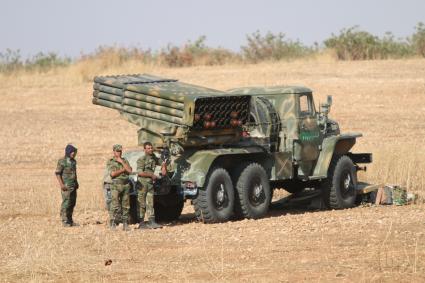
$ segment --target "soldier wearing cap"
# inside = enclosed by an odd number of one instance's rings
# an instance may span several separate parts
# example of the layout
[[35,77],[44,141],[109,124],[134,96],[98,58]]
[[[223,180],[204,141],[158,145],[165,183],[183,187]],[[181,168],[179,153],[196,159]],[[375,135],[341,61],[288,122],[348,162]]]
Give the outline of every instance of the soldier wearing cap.
[[[144,149],[145,155],[141,157],[137,160],[137,166],[138,180],[142,186],[138,194],[139,209],[140,213],[139,215],[140,221],[139,229],[150,228],[154,229],[157,228],[163,227],[155,222],[154,203],[154,188],[153,184],[159,177],[154,174],[155,167],[161,165],[161,173],[164,177],[167,173],[166,162],[163,161],[157,158],[153,152],[153,145],[149,142],[144,142]],[[148,222],[146,225],[144,221],[145,213],[149,214],[148,215]]]
[[129,191],[130,187],[129,180],[129,174],[133,171],[128,161],[124,158],[122,158],[122,146],[116,143],[113,147],[113,156],[107,163],[107,168],[110,176],[112,180],[111,187],[111,204],[109,214],[110,216],[109,225],[111,229],[115,229],[119,215],[121,210],[122,216],[123,230],[129,230],[128,223],[129,211],[130,207],[129,196]]
[[73,220],[73,211],[76,204],[77,192],[79,185],[77,179],[77,174],[76,169],[77,163],[75,159],[77,152],[77,148],[71,144],[68,144],[65,149],[65,156],[57,161],[57,166],[55,172],[61,191],[62,199],[60,214],[63,226],[68,227],[76,225]]

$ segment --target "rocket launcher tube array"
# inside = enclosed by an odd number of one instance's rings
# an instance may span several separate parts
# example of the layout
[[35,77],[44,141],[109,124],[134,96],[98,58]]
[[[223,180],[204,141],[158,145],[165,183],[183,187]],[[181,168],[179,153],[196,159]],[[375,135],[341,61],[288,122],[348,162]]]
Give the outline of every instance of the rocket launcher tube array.
[[191,126],[195,130],[238,128],[248,120],[250,100],[250,96],[228,96],[224,92],[193,85],[178,82],[174,80],[166,79],[142,74],[144,75],[127,75],[96,77],[94,81],[93,103],[134,115],[130,122],[138,124],[137,117],[150,119],[168,124]]
[[[139,93],[131,91],[125,90],[124,93],[124,97],[130,98],[142,101],[160,105],[161,106],[165,106],[181,110],[185,109],[183,103],[176,103],[175,101],[164,98],[158,99],[158,97],[156,96],[151,96],[143,93]],[[123,90],[118,88],[108,86],[97,83],[94,84],[94,89],[99,91],[116,95],[123,96]]]
[[93,103],[96,104],[143,117],[159,120],[170,123],[177,124],[183,124],[183,117],[184,113],[182,110],[184,107],[184,103],[173,101],[167,98],[163,98],[158,96],[153,96],[142,93],[139,93],[122,89],[112,86],[102,85],[104,84],[98,82],[94,84]]

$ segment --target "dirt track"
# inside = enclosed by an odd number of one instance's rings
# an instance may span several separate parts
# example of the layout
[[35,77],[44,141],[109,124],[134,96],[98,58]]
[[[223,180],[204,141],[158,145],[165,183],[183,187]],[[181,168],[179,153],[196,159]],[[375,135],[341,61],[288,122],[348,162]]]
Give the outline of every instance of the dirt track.
[[[69,71],[43,75],[25,75],[0,79],[1,112],[0,185],[0,281],[143,281],[289,281],[425,282],[425,217],[424,203],[402,207],[361,207],[338,211],[319,211],[304,209],[274,209],[265,219],[236,221],[220,224],[205,225],[194,221],[193,209],[187,202],[181,220],[160,230],[150,231],[111,232],[104,226],[107,215],[103,209],[100,182],[104,165],[113,143],[121,143],[128,147],[137,147],[136,128],[120,119],[115,111],[91,105],[91,83],[82,82]],[[235,66],[174,69],[143,69],[138,71],[179,78],[183,81],[221,89],[250,85],[304,84],[316,90],[316,98],[323,102],[327,93],[335,96],[330,116],[340,122],[343,131],[360,131],[364,133],[354,150],[374,153],[374,163],[361,178],[374,183],[398,183],[423,196],[425,183],[423,175],[425,168],[425,105],[425,60],[354,62],[348,63],[308,61],[250,66]],[[58,215],[60,196],[53,173],[56,161],[63,153],[63,148],[70,140],[79,147],[78,164],[80,186],[75,218],[82,226],[66,229],[61,227]],[[112,260],[112,265],[104,266],[107,259]]]

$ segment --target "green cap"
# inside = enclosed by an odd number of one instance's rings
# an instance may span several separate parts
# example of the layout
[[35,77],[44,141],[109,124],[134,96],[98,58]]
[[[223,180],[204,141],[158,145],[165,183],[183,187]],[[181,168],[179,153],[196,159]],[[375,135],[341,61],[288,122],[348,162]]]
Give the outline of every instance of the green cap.
[[122,145],[118,144],[114,144],[116,145],[113,145],[113,151],[122,151]]

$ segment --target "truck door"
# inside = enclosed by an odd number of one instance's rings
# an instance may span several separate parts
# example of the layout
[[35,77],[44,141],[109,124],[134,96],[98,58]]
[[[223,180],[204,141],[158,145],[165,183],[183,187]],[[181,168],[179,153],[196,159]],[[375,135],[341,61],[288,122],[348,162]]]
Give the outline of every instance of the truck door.
[[298,120],[299,136],[297,141],[295,141],[294,147],[294,153],[299,164],[298,174],[302,176],[309,176],[311,175],[316,161],[320,153],[321,135],[317,119],[317,117],[311,92],[298,95]]

